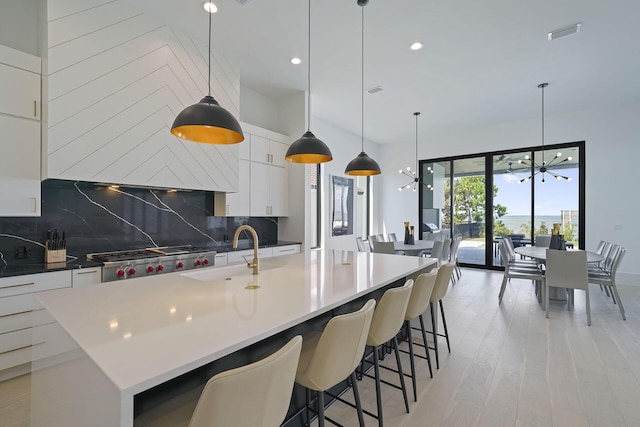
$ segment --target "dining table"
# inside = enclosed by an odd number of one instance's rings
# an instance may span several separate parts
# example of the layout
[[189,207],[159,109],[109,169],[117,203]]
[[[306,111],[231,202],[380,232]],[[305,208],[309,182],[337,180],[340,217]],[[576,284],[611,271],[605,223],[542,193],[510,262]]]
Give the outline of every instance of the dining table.
[[403,251],[407,255],[413,256],[417,256],[423,251],[430,252],[433,247],[434,241],[428,240],[417,240],[412,244],[408,244],[401,241],[394,242],[394,249],[397,251]]
[[[540,246],[524,246],[513,249],[516,253],[536,260],[542,263],[546,262],[546,252],[548,248]],[[549,299],[561,301],[567,301],[565,288],[550,287],[549,292]],[[587,257],[587,263],[598,263],[604,260],[604,256],[595,252],[586,251]],[[579,251],[582,249],[567,249],[570,251]],[[538,302],[541,302],[540,297]]]
[[[549,249],[544,247],[528,246],[522,246],[514,249],[516,253],[540,261],[544,262],[546,259],[546,250]],[[586,251],[587,255],[587,263],[596,263],[600,262],[604,260],[604,256],[595,252]],[[582,250],[580,249],[567,249],[570,250]]]

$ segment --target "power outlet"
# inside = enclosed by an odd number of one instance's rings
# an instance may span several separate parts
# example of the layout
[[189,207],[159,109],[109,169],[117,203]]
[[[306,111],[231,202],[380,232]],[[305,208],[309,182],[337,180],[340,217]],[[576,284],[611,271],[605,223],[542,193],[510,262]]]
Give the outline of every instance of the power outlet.
[[14,258],[17,259],[26,259],[28,255],[28,252],[26,246],[16,246],[15,249],[14,254]]

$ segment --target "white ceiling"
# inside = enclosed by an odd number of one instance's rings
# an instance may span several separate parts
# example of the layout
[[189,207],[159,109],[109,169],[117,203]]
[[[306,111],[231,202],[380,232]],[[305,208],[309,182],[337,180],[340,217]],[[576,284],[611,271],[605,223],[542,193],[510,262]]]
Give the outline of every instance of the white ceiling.
[[[365,97],[365,137],[379,143],[415,140],[414,111],[421,111],[419,126],[422,132],[540,117],[540,82],[550,82],[545,94],[546,114],[551,115],[640,101],[640,1],[634,0],[456,0],[372,0],[365,8],[365,89],[380,85],[384,91]],[[241,84],[276,99],[306,88],[306,62],[298,66],[291,65],[288,60],[295,55],[307,60],[307,0],[248,0],[243,6],[235,0],[217,0],[219,12],[213,16],[213,46],[237,60],[241,68]],[[313,115],[359,135],[361,107],[361,9],[354,0],[312,0],[311,86]],[[137,7],[155,15],[176,28],[203,40],[207,38],[207,15],[202,11],[201,0],[125,0]],[[547,33],[582,21],[582,32],[549,43]],[[418,52],[408,50],[409,43],[421,40],[426,46]]]

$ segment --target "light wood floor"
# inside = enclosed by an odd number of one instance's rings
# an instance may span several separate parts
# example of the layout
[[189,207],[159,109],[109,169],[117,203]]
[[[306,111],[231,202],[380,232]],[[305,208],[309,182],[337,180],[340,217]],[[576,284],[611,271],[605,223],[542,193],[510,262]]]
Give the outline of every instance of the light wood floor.
[[[531,281],[513,280],[506,290],[502,306],[497,304],[497,297],[502,273],[464,269],[462,280],[448,291],[444,302],[453,353],[448,354],[444,340],[440,344],[441,365],[433,379],[429,378],[425,361],[418,359],[418,402],[414,404],[409,386],[410,414],[406,414],[400,391],[382,385],[386,427],[462,426],[640,426],[640,286],[619,287],[628,318],[623,322],[617,307],[595,286],[591,285],[592,327],[587,326],[583,292],[576,291],[575,311],[566,311],[566,305],[552,301],[550,318],[546,319],[533,293]],[[0,426],[5,427],[28,427],[29,385],[28,375],[0,384]],[[327,411],[328,415],[347,426],[357,426],[355,411],[344,404],[336,403]],[[372,380],[365,378],[359,384],[364,407],[375,413],[375,392]],[[364,416],[367,426],[378,425],[374,419]],[[383,372],[386,378],[398,381],[392,372]],[[408,370],[408,359],[403,356],[403,367]],[[388,357],[385,362],[393,366],[394,358]]]

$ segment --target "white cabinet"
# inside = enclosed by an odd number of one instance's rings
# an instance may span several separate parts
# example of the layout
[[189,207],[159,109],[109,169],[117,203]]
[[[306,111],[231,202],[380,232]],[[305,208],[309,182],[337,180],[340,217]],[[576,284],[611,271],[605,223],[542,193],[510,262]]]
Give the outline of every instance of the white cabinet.
[[214,215],[219,216],[288,216],[288,163],[284,160],[289,140],[287,136],[280,134],[245,123],[241,123],[245,136],[245,142],[240,144],[239,176],[239,191],[235,193],[216,193],[214,197]]
[[[9,378],[29,372],[29,365],[33,356],[32,351],[38,347],[38,351],[42,354],[47,351],[47,342],[58,326],[45,309],[38,304],[35,296],[37,292],[62,288],[72,287],[72,274],[70,270],[10,277],[0,279],[0,381]],[[34,336],[34,331],[41,330],[45,332],[38,336]]]
[[215,257],[214,266],[222,266],[227,265],[228,261],[228,258],[227,253],[216,253]]
[[[252,248],[247,250],[233,251],[227,253],[228,263],[231,264],[245,262],[245,258],[250,262],[252,261],[254,252]],[[259,248],[258,253],[258,258],[260,259],[269,258],[273,256],[272,248]]]
[[250,216],[250,197],[251,193],[250,188],[250,160],[239,159],[239,191],[236,193],[226,193],[226,203],[224,216]]
[[3,136],[4,155],[0,158],[0,216],[40,216],[41,179],[40,174],[41,167],[40,90],[40,58],[0,45],[0,132]]
[[287,245],[274,247],[272,248],[273,256],[274,257],[286,255],[288,255],[300,253],[301,247],[302,246],[298,244],[295,244],[291,245]]
[[80,269],[72,270],[72,286],[75,288],[79,287],[88,286],[101,283],[102,267],[94,267],[90,268],[84,268]]

